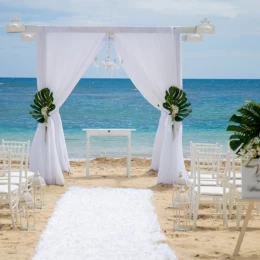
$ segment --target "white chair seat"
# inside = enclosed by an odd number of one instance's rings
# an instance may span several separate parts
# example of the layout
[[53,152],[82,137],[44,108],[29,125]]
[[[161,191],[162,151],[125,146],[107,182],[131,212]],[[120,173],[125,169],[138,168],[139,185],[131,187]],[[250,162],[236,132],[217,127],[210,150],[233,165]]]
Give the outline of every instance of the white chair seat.
[[[200,193],[201,195],[218,196],[223,196],[223,188],[221,187],[204,186],[203,186],[201,186],[200,189]],[[193,190],[193,191],[196,195],[198,192],[198,187],[195,187]],[[227,187],[226,190],[226,194],[229,193],[229,189]]]
[[[242,184],[242,180],[240,179],[236,179],[235,182],[235,186],[241,186]],[[233,180],[229,180],[228,182],[229,186],[233,186]]]
[[[8,185],[0,185],[0,194],[7,194],[8,192]],[[18,186],[16,185],[10,185],[10,189],[12,193],[17,191],[18,193]]]
[[[200,180],[201,185],[204,186],[216,186],[216,182],[217,184],[216,180],[212,179],[202,179],[204,180]],[[188,184],[194,185],[194,179],[190,178],[188,182],[190,183]],[[196,183],[198,183],[198,180],[196,180]]]
[[[19,177],[20,176],[20,172],[18,171],[12,171],[11,174],[12,177]],[[28,178],[32,178],[34,176],[34,172],[29,171],[28,170],[27,175]],[[22,177],[25,178],[25,171],[22,172]]]
[[[20,183],[19,177],[12,177],[10,178],[11,180],[11,184],[17,185],[21,184]],[[7,177],[0,177],[0,185],[3,184],[8,184],[8,180]],[[22,178],[21,181],[22,184],[25,184],[26,183],[26,179],[24,178]]]
[[[215,175],[212,173],[200,173],[200,178],[203,179],[212,179],[212,175],[213,176]],[[198,173],[196,173],[196,177],[198,178]],[[187,174],[190,176],[191,176],[189,173]]]

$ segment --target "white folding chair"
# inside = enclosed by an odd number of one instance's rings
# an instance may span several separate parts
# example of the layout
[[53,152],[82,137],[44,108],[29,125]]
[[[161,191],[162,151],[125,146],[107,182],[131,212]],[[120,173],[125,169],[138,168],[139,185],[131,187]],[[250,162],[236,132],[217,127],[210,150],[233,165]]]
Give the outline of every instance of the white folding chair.
[[[13,146],[11,147],[3,146],[2,145],[0,149],[6,152],[10,151],[11,153],[11,165],[12,163],[10,182],[11,180],[11,184],[20,186],[19,187],[19,192],[21,195],[25,187],[27,187],[27,183],[25,178],[22,177],[22,173],[24,158],[24,145],[20,146]],[[6,172],[6,174],[0,177],[0,184],[7,184],[8,182],[8,175]],[[19,171],[19,176],[12,176],[12,171],[14,171],[15,169],[18,173]]]
[[235,151],[233,151],[230,147],[230,142],[228,142],[227,147],[227,151],[231,152],[230,153],[230,173],[229,178],[232,179],[235,177],[237,180],[242,179],[242,169],[241,158],[238,158]]
[[[197,159],[197,152],[201,152],[205,154],[215,153],[219,153],[222,152],[222,146],[218,146],[218,144],[198,143],[194,143],[190,142],[191,158],[191,172],[190,177],[188,181],[189,191],[190,200],[192,200],[192,189],[196,186],[198,181],[197,182],[198,175],[196,171],[196,167],[195,163]],[[205,175],[202,171],[200,176],[201,180],[200,185],[205,186],[215,186],[215,183],[214,176],[210,175],[205,172]],[[190,213],[189,211],[190,220],[192,217],[192,207],[190,207]]]
[[233,210],[233,208],[237,189],[238,191],[242,190],[237,188],[240,188],[242,185],[242,163],[241,158],[237,158],[237,156],[235,152],[230,148],[229,141],[228,143],[228,150],[230,153],[230,171],[227,177],[228,184],[227,186],[230,190],[229,212],[229,219],[231,219]]
[[[6,147],[19,146],[20,146],[24,145],[25,149],[25,153],[24,160],[23,164],[22,177],[26,179],[28,191],[32,193],[33,192],[32,185],[32,180],[34,176],[34,172],[30,171],[29,168],[29,161],[30,145],[30,141],[28,140],[27,142],[13,141],[5,141],[3,138],[2,141],[2,145]],[[12,177],[18,177],[20,176],[20,172],[18,171],[12,171],[11,174]]]
[[19,199],[18,201],[19,186],[17,185],[13,185],[11,182],[11,151],[7,152],[1,149],[0,150],[0,170],[1,174],[6,174],[7,172],[7,183],[3,184],[0,184],[0,212],[10,212],[11,216],[12,223],[12,227],[15,228],[16,226],[14,215],[16,215],[16,222],[18,222],[18,205]]
[[[227,201],[229,197],[229,190],[226,186],[226,176],[229,169],[229,163],[230,157],[229,153],[217,153],[209,152],[207,153],[197,152],[197,159],[195,162],[196,172],[198,177],[197,178],[198,181],[196,186],[192,189],[193,225],[193,229],[195,229],[198,216],[199,212],[199,204],[209,204],[215,206],[217,210],[216,213],[206,213],[216,215],[222,215],[223,219],[223,223],[228,229],[228,223],[226,209]],[[202,185],[201,181],[205,178],[205,174],[211,176],[211,180],[215,182],[215,185]],[[201,177],[203,173],[203,179]],[[202,214],[205,215],[205,213]]]
[[223,151],[218,148],[223,146],[219,146],[218,143],[210,144],[212,143],[195,143],[191,141],[190,142],[190,172],[188,172],[189,177],[192,178],[194,177],[195,169],[194,162],[196,159],[196,151],[200,150],[199,151],[207,153],[212,152],[219,152]]

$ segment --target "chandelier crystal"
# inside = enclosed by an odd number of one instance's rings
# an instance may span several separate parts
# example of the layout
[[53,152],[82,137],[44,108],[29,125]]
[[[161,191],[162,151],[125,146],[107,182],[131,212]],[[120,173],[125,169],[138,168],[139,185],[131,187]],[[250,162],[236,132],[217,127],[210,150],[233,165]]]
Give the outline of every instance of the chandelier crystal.
[[110,72],[111,75],[114,72],[112,71],[118,70],[122,67],[123,63],[123,60],[117,62],[117,58],[111,59],[111,55],[112,39],[111,35],[109,32],[109,36],[107,40],[107,53],[106,57],[102,62],[101,60],[101,65],[98,61],[97,57],[95,57],[93,64],[94,67],[98,69],[102,64],[103,66],[103,67],[106,72],[107,75]]

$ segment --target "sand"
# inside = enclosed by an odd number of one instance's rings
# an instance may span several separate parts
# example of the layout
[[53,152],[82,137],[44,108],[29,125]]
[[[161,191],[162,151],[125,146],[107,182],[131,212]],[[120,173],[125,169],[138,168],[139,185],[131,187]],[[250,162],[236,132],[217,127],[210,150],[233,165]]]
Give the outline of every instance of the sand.
[[[167,242],[175,252],[179,259],[255,259],[260,259],[260,216],[255,216],[251,218],[240,252],[240,256],[236,257],[232,256],[237,240],[239,232],[235,230],[235,209],[232,220],[229,220],[229,229],[225,230],[222,224],[222,220],[216,217],[207,216],[203,216],[198,219],[196,231],[180,232],[176,232],[172,230],[173,221],[172,198],[172,185],[156,185],[157,173],[150,170],[150,165],[151,161],[147,159],[132,159],[131,180],[126,177],[126,159],[114,159],[101,158],[90,161],[90,179],[85,178],[85,161],[71,161],[72,175],[65,173],[64,174],[67,183],[63,186],[46,186],[46,195],[47,207],[41,210],[37,209],[36,212],[37,230],[34,232],[22,232],[18,228],[12,229],[9,215],[0,215],[0,260],[25,259],[30,259],[33,257],[40,235],[53,211],[57,200],[65,193],[68,187],[77,185],[88,187],[101,187],[144,188],[151,189],[154,193],[153,202],[161,227],[167,238]],[[215,210],[207,207],[202,209],[206,211]],[[190,163],[186,162],[187,169]]]

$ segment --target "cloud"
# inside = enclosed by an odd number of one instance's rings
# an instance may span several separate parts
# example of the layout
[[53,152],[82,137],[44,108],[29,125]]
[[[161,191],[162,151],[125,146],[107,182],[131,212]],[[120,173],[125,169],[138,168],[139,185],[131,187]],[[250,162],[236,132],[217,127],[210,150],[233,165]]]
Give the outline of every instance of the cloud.
[[136,6],[142,9],[151,10],[156,13],[163,14],[183,16],[196,15],[196,16],[200,15],[205,16],[205,15],[210,16],[221,16],[230,18],[231,17],[236,17],[239,13],[239,9],[235,6],[230,3],[226,2],[214,1],[209,1],[195,0],[191,1],[187,0],[177,1],[168,0],[158,1],[154,0],[150,1],[146,0],[136,2]]
[[[175,0],[130,0],[126,1],[120,0],[46,0],[42,1],[28,0],[19,1],[15,0],[0,0],[0,4],[1,4],[8,8],[20,8],[40,10],[50,10],[70,14],[74,17],[84,17],[84,21],[89,20],[95,21],[99,20],[120,21],[126,21],[136,23],[136,20],[141,20],[150,15],[150,17],[155,16],[161,16],[165,15],[170,16],[208,16],[232,18],[242,15],[257,15],[260,10],[260,0],[228,0]],[[65,17],[70,20],[69,16]]]
[[[226,77],[240,77],[240,73],[246,77],[259,75],[258,65],[259,55],[259,48],[257,44],[260,39],[260,0],[46,0],[42,1],[28,0],[0,0],[0,26],[2,27],[15,15],[22,19],[26,24],[85,26],[168,26],[174,25],[187,26],[194,26],[205,17],[208,17],[216,27],[216,35],[204,35],[204,43],[183,43],[183,56],[188,73],[186,75],[193,75],[196,70],[193,65],[192,59],[197,59],[198,63],[201,67],[216,68],[204,70],[212,77],[224,75]],[[4,38],[1,38],[2,46],[0,50],[3,60],[12,59],[25,52],[24,48],[28,48],[28,56],[32,54],[29,43],[21,43],[19,39],[15,39],[10,37],[20,37],[10,34]],[[226,63],[233,69],[228,71],[223,67]],[[6,33],[1,28],[0,35]],[[230,64],[234,64],[237,70],[233,68]],[[18,52],[19,48],[24,50]],[[200,76],[200,71],[196,72]],[[11,58],[6,55],[13,56]]]

